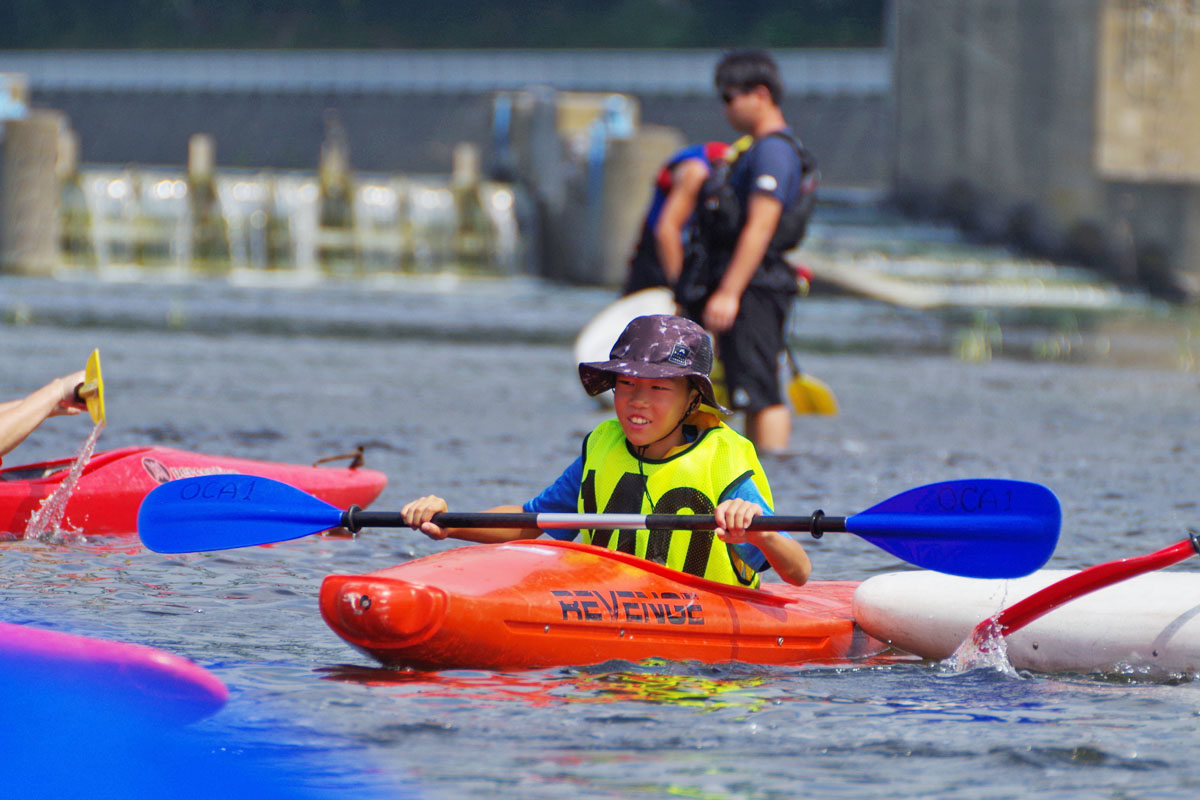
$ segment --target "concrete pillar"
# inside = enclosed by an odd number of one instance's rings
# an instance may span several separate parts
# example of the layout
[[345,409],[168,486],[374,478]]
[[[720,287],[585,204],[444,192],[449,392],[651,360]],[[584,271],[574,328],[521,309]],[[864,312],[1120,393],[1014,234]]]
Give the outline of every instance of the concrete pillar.
[[959,164],[962,154],[960,121],[966,93],[962,77],[963,21],[964,13],[958,0],[923,0],[896,4],[894,81],[895,127],[893,187],[901,203],[920,212],[930,212],[937,191],[959,177]]
[[604,167],[602,225],[600,236],[599,273],[591,276],[587,282],[619,287],[625,280],[629,259],[636,244],[650,199],[654,180],[662,165],[671,155],[686,145],[682,132],[675,128],[663,126],[643,126],[628,138],[610,140]]
[[473,186],[478,184],[481,172],[480,165],[480,152],[477,146],[468,142],[461,142],[455,145],[452,155],[452,183],[456,186]]
[[454,146],[452,157],[451,184],[458,216],[458,227],[454,237],[454,253],[461,267],[477,267],[487,261],[491,244],[490,231],[491,223],[480,203],[479,193],[481,172],[481,162],[479,148],[470,142],[460,142]]
[[534,87],[512,95],[509,135],[510,157],[513,169],[531,200],[531,218],[538,226],[531,236],[532,258],[540,275],[556,279],[563,278],[573,255],[569,230],[567,170],[565,149],[557,131],[557,94],[549,87]]
[[196,133],[189,137],[187,167],[189,178],[193,181],[211,182],[214,176],[216,153],[215,141],[210,134]]
[[336,111],[330,108],[325,115],[325,138],[322,144],[318,170],[320,189],[320,202],[317,253],[319,264],[327,270],[339,273],[358,270],[361,265],[355,232],[354,205],[354,189],[350,169],[350,157],[348,137]]
[[216,148],[214,139],[210,134],[198,133],[189,137],[188,150],[188,193],[192,230],[188,243],[190,251],[181,254],[181,258],[195,266],[209,270],[221,271],[228,267],[230,262],[230,247],[227,223],[222,212],[216,190],[215,175]]
[[76,131],[65,128],[60,132],[57,166],[56,170],[60,189],[60,201],[58,232],[60,254],[63,264],[89,266],[94,264],[95,253],[92,238],[92,220],[79,174],[80,140]]
[[3,137],[0,141],[0,270],[36,274],[49,274],[59,262],[57,237],[59,202],[58,151],[61,132],[67,127],[65,116],[59,112],[47,110],[33,110],[25,118],[8,120],[3,123]]
[[1192,187],[1185,192],[1182,232],[1176,261],[1182,273],[1181,278],[1193,297],[1200,297],[1200,188]]

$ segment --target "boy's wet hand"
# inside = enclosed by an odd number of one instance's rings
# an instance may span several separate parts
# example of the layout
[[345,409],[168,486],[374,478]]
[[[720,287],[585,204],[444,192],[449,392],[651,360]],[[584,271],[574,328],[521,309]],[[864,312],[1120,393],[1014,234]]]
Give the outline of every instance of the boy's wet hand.
[[407,504],[401,510],[401,515],[404,522],[415,530],[419,530],[431,538],[439,540],[446,538],[447,532],[435,524],[431,520],[435,514],[448,511],[448,506],[445,500],[436,496],[431,495],[422,497]]
[[719,504],[714,511],[714,515],[717,525],[715,532],[722,542],[735,544],[750,541],[750,534],[746,529],[753,519],[762,513],[762,509],[758,504],[734,497]]

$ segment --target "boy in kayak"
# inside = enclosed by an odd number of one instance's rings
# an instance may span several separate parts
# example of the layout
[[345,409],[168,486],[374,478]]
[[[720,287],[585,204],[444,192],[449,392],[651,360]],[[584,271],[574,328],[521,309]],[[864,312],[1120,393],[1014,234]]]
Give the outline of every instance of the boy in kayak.
[[47,418],[51,416],[78,414],[86,408],[86,403],[77,396],[76,390],[84,381],[86,372],[81,371],[56,379],[23,398],[0,403],[0,459],[18,445]]
[[[771,490],[751,442],[724,424],[709,408],[725,411],[715,400],[709,376],[713,358],[711,339],[698,324],[677,316],[642,316],[630,322],[611,350],[609,361],[579,364],[580,379],[590,396],[613,389],[616,418],[603,422],[584,439],[583,452],[552,485],[522,506],[501,506],[491,512],[676,514],[681,513],[714,514],[716,531],[548,531],[555,538],[572,539],[581,534],[585,543],[630,553],[685,572],[734,585],[758,586],[760,572],[770,566],[788,583],[803,585],[812,569],[804,548],[786,533],[746,530],[754,516],[771,513]],[[450,538],[489,543],[539,537],[539,529],[443,528],[430,521],[434,514],[449,510],[445,500],[432,494],[405,505],[401,512],[406,523],[434,539]]]

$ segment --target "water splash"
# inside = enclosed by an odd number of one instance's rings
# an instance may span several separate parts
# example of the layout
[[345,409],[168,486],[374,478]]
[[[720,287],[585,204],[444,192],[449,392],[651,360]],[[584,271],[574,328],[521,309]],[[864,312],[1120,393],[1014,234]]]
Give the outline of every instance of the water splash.
[[1019,677],[1019,674],[1007,657],[1007,641],[998,624],[999,612],[986,621],[987,625],[969,635],[950,656],[939,663],[942,668],[955,674],[977,669],[991,669],[1011,677]]
[[68,501],[83,471],[93,454],[98,437],[105,426],[103,421],[97,422],[89,436],[76,454],[75,460],[66,476],[51,495],[44,500],[39,508],[32,516],[25,532],[25,538],[46,541],[63,541],[77,536],[80,532],[62,531],[59,527],[63,519]]

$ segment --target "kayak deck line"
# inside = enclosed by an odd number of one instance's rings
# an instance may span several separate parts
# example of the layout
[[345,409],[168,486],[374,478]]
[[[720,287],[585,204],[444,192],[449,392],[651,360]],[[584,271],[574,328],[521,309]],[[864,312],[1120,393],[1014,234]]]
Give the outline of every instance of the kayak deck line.
[[[636,637],[646,641],[670,643],[687,642],[693,638],[684,630],[677,631],[670,628],[632,630],[624,626],[593,626],[574,623],[545,623],[506,619],[501,623],[514,631],[554,634],[567,630],[573,636],[607,639],[614,637],[632,639]],[[827,635],[787,637],[765,634],[738,635],[732,632],[705,635],[709,642],[727,642],[730,646],[775,647],[786,647],[806,651],[820,650],[829,647],[831,637]]]

